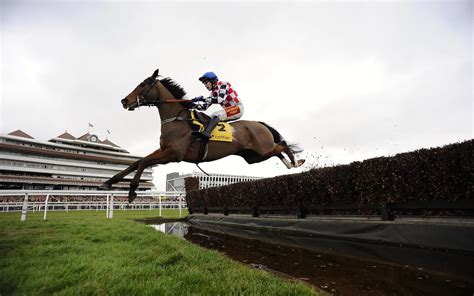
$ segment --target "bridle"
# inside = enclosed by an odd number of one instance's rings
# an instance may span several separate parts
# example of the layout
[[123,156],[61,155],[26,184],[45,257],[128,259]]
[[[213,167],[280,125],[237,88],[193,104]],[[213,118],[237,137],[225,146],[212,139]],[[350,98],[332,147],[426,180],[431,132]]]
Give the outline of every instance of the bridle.
[[[159,100],[160,96],[159,88],[157,88],[158,96],[158,100],[147,100],[147,96],[150,91],[151,91],[153,87],[155,87],[158,81],[158,79],[154,79],[153,77],[148,77],[145,81],[152,79],[153,79],[153,82],[144,90],[137,95],[137,101],[136,99],[137,106],[135,107],[146,106],[157,106],[162,103],[175,103],[181,100],[167,101]],[[188,121],[192,120],[190,118],[182,117],[180,116],[181,112],[185,111],[187,109],[184,109],[179,112],[177,116],[162,120],[161,123],[162,125],[175,121]]]
[[[159,87],[157,87],[157,95],[158,99],[156,100],[152,99],[148,99],[147,97],[150,91],[155,87],[159,80],[156,78],[158,69],[153,76],[149,77],[143,82],[140,85],[140,86],[147,82],[147,87],[138,94],[135,102],[127,106],[128,109],[131,110],[141,106],[155,106],[159,107],[160,104],[167,103],[189,103],[193,101],[188,99],[160,100],[161,95]],[[122,102],[125,100],[129,101],[125,98]]]
[[144,106],[156,106],[161,103],[166,102],[164,101],[160,101],[159,98],[160,97],[159,88],[157,88],[158,96],[158,100],[148,100],[147,97],[148,93],[152,90],[152,88],[156,86],[158,79],[155,79],[151,77],[150,77],[145,80],[148,80],[153,79],[153,81],[147,88],[139,94],[137,95],[136,104],[137,102],[137,107]]

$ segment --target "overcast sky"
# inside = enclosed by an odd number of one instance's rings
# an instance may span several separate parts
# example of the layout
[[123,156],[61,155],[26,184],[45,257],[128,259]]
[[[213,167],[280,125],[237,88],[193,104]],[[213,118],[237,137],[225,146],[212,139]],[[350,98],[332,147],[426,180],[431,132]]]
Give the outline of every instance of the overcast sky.
[[[273,126],[289,141],[299,143],[305,150],[301,156],[308,158],[308,165],[298,170],[289,170],[275,158],[259,164],[249,165],[237,156],[200,165],[206,172],[268,176],[298,172],[314,166],[334,165],[452,143],[473,138],[472,86],[473,82],[473,7],[471,1],[323,1],[207,2],[49,1],[1,1],[1,73],[0,134],[21,129],[37,139],[48,140],[66,131],[77,137],[87,132],[89,122],[95,126],[90,130],[104,140],[110,129],[109,140],[137,155],[145,155],[158,148],[160,133],[159,115],[155,108],[144,107],[132,112],[123,110],[119,101],[158,67],[162,75],[171,77],[187,91],[189,97],[209,94],[197,78],[205,71],[215,71],[222,80],[231,82],[244,103],[245,113],[242,119],[263,121]],[[182,163],[155,167],[155,186],[164,189],[164,174],[174,171],[189,172],[197,170],[196,165]]]

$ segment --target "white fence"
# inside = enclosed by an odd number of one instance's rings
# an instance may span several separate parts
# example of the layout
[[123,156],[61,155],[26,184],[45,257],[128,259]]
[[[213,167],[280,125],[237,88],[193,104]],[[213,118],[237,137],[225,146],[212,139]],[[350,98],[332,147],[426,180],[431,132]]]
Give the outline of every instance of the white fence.
[[[127,201],[120,201],[114,200],[119,197],[124,198],[128,196],[128,191],[69,191],[47,190],[2,190],[0,193],[0,200],[9,197],[22,198],[23,201],[5,201],[0,202],[0,212],[21,212],[21,221],[26,221],[26,216],[28,211],[33,212],[44,211],[44,220],[46,220],[48,211],[54,211],[93,210],[97,211],[105,209],[107,218],[113,218],[113,210],[149,210],[158,209],[160,217],[162,209],[179,209],[179,214],[181,218],[183,208],[186,208],[185,198],[185,192],[181,191],[137,191],[137,199],[132,204]],[[51,201],[51,198],[57,197],[66,198],[69,196],[74,198],[83,197],[84,201]],[[31,201],[30,199],[39,197],[44,198],[44,201]],[[100,199],[98,200],[88,201],[85,199]],[[146,198],[145,202],[140,198]]]

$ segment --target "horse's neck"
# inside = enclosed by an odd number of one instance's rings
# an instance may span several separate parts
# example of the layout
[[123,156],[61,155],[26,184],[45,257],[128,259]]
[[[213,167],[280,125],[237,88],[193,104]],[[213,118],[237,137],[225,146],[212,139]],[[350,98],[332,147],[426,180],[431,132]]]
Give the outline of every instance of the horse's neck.
[[[164,120],[169,119],[175,117],[184,115],[184,106],[179,103],[162,103],[158,106],[158,110],[160,115],[161,120]],[[171,100],[175,100],[175,99],[171,93],[160,83],[157,84],[161,97],[160,100],[165,101]]]
[[189,111],[185,111],[185,109],[181,104],[177,103],[162,103],[158,108],[161,120],[166,120],[171,118],[178,117],[178,116],[183,117],[184,115],[189,113]]

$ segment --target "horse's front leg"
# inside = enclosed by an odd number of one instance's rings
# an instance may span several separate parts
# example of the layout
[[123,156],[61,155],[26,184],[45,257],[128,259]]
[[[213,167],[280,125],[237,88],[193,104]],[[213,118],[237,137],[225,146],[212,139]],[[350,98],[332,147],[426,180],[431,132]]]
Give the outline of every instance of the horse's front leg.
[[99,190],[109,190],[112,188],[112,184],[118,183],[120,181],[126,176],[137,169],[142,159],[136,161],[131,165],[129,167],[118,173],[111,178],[100,185]]
[[130,203],[135,199],[137,195],[135,191],[139,186],[140,179],[143,172],[146,168],[153,165],[162,164],[166,164],[170,162],[177,161],[177,158],[173,152],[169,149],[162,150],[161,148],[140,160],[137,170],[133,179],[130,184],[129,197],[128,199]]

